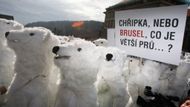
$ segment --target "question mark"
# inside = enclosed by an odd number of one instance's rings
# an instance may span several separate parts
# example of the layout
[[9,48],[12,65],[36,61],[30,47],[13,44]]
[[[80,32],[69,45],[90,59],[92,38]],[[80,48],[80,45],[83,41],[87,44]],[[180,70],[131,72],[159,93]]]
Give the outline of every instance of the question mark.
[[172,44],[168,44],[169,49],[168,52],[170,52],[170,51],[173,46]]

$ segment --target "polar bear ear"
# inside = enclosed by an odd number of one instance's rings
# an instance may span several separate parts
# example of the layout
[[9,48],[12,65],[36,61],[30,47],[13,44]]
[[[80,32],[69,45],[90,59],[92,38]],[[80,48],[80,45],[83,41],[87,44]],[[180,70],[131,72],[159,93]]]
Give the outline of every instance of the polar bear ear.
[[67,37],[69,38],[69,42],[70,41],[74,40],[76,38],[72,35]]
[[49,32],[47,32],[43,38],[43,41],[48,41],[51,37],[51,33]]

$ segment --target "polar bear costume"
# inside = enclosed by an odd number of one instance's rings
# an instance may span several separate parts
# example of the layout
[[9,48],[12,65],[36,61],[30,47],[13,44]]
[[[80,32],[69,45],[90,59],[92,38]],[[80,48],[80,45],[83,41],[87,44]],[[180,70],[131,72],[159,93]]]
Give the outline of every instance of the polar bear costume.
[[8,93],[8,97],[6,107],[47,107],[49,106],[50,96],[48,96],[52,94],[50,92],[49,81],[49,75],[50,73],[53,69],[54,64],[53,59],[54,55],[51,51],[52,47],[56,45],[57,45],[58,41],[56,37],[47,29],[39,27],[36,27],[32,28],[26,28],[22,30],[15,31],[11,30],[7,36],[8,41],[8,45],[14,50],[17,56],[16,62],[15,65],[15,69],[16,75]]
[[145,86],[150,86],[152,87],[152,91],[155,92],[163,94],[170,94],[170,88],[173,86],[170,86],[170,85],[172,81],[175,77],[175,72],[176,74],[175,67],[174,68],[169,65],[160,63],[158,62],[147,60],[146,59],[144,66],[142,66],[141,72],[138,74],[134,76],[129,78],[127,85],[127,90],[129,94],[130,97],[128,102],[126,106],[127,107],[138,107],[138,105],[136,104],[138,96],[145,97],[146,97],[144,94],[144,90]]
[[1,19],[0,17],[0,56],[1,54],[0,59],[0,86],[6,86],[7,89],[10,84],[10,81],[13,79],[11,79],[13,75],[14,66],[15,58],[16,57],[14,53],[7,45],[7,41],[5,37],[5,33],[9,31],[10,30],[18,30],[23,28],[23,25],[15,21],[11,20]]
[[93,84],[95,82],[99,64],[98,62],[99,58],[99,53],[96,48],[98,48],[91,42],[87,41],[77,38],[73,40],[72,40],[68,43],[64,45],[54,47],[52,51],[57,55],[54,60],[56,65],[60,68],[61,75],[61,79],[59,88],[57,96],[57,100],[55,106],[56,107],[96,107],[96,92],[95,88]]
[[126,88],[125,77],[123,76],[124,70],[123,72],[124,63],[126,59],[126,54],[120,50],[116,48],[110,47],[104,49],[101,59],[101,62],[97,76],[97,80],[95,83],[96,88],[98,97],[98,107],[125,107],[125,105],[127,101],[128,96],[126,92]]
[[[11,20],[1,19],[0,17],[0,94],[1,92],[0,99],[0,104],[4,102],[4,99],[6,95],[4,95],[10,84],[14,75],[14,66],[16,58],[16,56],[13,50],[10,49],[7,45],[7,41],[5,37],[5,33],[9,31],[10,30],[18,30],[23,28],[23,25],[15,21]],[[4,93],[3,91],[4,88]]]

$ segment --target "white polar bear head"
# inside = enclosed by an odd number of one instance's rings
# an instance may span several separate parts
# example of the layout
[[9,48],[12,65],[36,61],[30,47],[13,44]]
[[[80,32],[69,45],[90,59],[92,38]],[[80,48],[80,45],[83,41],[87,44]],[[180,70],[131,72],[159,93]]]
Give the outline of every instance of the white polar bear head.
[[[8,40],[8,44],[16,53],[19,52],[24,52],[22,51],[31,52],[31,51],[38,52],[43,52],[46,48],[50,48],[50,46],[56,44],[57,40],[58,42],[57,38],[55,38],[51,31],[45,28],[39,27],[36,27],[32,28],[26,28],[19,30],[11,30],[9,33],[8,31],[6,36]],[[49,52],[51,52],[51,49],[49,49]]]
[[101,62],[98,74],[99,74],[105,77],[106,78],[112,79],[116,79],[115,76],[120,75],[118,76],[122,76],[123,72],[124,64],[126,60],[127,55],[126,54],[125,52],[117,48],[112,47],[108,47],[104,49],[102,53]]
[[[31,74],[31,76],[39,73],[45,71],[45,73],[48,73],[52,68],[54,61],[53,63],[54,54],[52,53],[52,49],[53,47],[58,45],[59,41],[55,35],[53,35],[51,31],[45,28],[39,27],[36,27],[32,28],[25,28],[21,30],[11,30],[7,35],[8,43],[9,47],[13,49],[15,52],[17,56],[15,72],[30,72]],[[36,66],[32,68],[25,70],[19,70],[22,68],[26,69],[27,67],[28,66]],[[32,72],[29,70],[33,70]]]
[[118,67],[122,67],[125,61],[126,57],[127,56],[125,52],[117,48],[113,47],[109,47],[105,48],[105,49],[102,56],[103,58],[103,62],[101,62],[105,65],[103,66],[110,66],[111,65],[112,66],[117,65]]
[[95,40],[92,42],[97,46],[102,46],[107,47],[108,43],[109,42],[105,39],[100,39],[102,38]]
[[[54,60],[55,64],[60,68],[61,68],[61,72],[68,72],[69,70],[70,74],[72,72],[74,73],[71,75],[76,75],[83,77],[85,77],[92,80],[89,81],[91,81],[94,79],[96,78],[97,69],[99,64],[98,62],[99,56],[100,55],[96,48],[96,47],[92,42],[83,40],[84,39],[75,38],[77,39],[72,40],[66,44],[65,45],[57,46],[52,49],[53,53],[54,53],[57,55]],[[63,73],[63,75],[67,75],[67,73]],[[79,72],[79,75],[78,74]]]
[[19,30],[24,28],[25,27],[21,24],[15,21],[11,20],[1,19],[0,17],[0,43],[5,43],[6,39],[5,38],[5,33],[9,31],[10,30]]
[[4,33],[10,30],[19,30],[23,28],[24,28],[24,26],[16,21],[3,19],[0,18],[0,31]]

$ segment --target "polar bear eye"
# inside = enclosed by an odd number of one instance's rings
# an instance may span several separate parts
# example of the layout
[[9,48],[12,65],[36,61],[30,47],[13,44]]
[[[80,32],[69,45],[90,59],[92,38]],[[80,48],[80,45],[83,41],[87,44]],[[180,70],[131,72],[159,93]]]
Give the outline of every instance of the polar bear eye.
[[30,33],[30,36],[34,36],[34,33]]
[[103,42],[100,43],[103,44]]
[[80,52],[82,49],[83,48],[79,48],[76,50]]
[[5,23],[9,25],[10,23],[9,22]]

